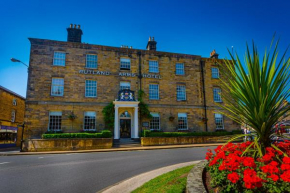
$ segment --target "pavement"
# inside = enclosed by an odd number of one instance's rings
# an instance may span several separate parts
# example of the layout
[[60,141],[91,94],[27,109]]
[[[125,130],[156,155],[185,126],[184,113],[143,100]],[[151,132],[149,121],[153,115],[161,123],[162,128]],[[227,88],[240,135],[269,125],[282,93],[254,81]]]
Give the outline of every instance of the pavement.
[[154,146],[150,146],[134,147],[116,148],[104,149],[84,150],[64,151],[54,151],[34,152],[20,152],[20,150],[14,148],[14,149],[10,151],[6,149],[6,150],[0,149],[0,156],[8,156],[27,155],[33,155],[52,154],[60,154],[79,153],[84,153],[103,152],[107,152],[126,151],[131,151],[150,150],[170,149],[183,148],[199,147],[212,146],[216,146],[224,144],[225,143],[212,143],[210,144],[194,144],[178,145],[174,145]]
[[[137,178],[151,171],[157,170],[165,167],[188,162],[196,161],[204,159],[207,149],[214,149],[214,146],[208,147],[196,147],[163,149],[127,151],[76,153],[46,154],[39,154],[27,156],[18,155],[10,156],[0,156],[0,182],[1,192],[10,193],[27,192],[40,193],[95,193],[108,187],[112,187],[116,184],[138,176]],[[149,176],[145,175],[147,180],[154,177],[151,172]],[[145,182],[144,178],[142,181]],[[155,171],[155,173],[160,173]]]

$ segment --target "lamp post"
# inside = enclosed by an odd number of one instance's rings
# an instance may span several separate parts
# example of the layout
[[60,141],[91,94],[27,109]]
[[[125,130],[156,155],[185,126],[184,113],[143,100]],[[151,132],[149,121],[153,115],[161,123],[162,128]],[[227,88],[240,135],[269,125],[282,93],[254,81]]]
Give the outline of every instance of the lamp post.
[[[23,150],[23,140],[24,132],[25,124],[24,121],[22,125],[18,125],[18,127],[22,127],[21,143],[20,148],[21,153]],[[16,62],[21,63],[27,67],[28,73],[29,71],[29,66],[23,62],[17,59],[13,58],[11,58],[12,63],[13,62]]]

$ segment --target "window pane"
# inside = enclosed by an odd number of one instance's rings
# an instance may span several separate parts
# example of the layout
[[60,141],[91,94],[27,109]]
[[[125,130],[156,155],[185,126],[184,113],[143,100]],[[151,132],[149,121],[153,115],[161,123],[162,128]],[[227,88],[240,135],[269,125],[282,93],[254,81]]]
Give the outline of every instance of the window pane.
[[120,69],[123,70],[130,70],[130,65],[131,67],[130,60],[131,59],[122,58],[120,60]]
[[97,68],[97,55],[86,55],[86,68]]
[[130,82],[120,82],[120,90],[129,89],[130,91]]
[[219,69],[217,68],[211,68],[212,72],[212,78],[219,78]]
[[153,116],[152,117],[150,121],[150,129],[153,130],[160,130],[160,118],[159,113],[149,113]]
[[52,78],[51,94],[53,96],[63,96],[64,90],[64,79],[60,78]]
[[185,113],[178,113],[178,129],[181,130],[186,130],[188,129],[187,122],[187,114]]
[[178,101],[182,101],[186,100],[186,87],[183,85],[177,85],[177,99]]
[[96,113],[94,112],[85,112],[84,115],[84,130],[96,130]]
[[88,97],[97,97],[97,81],[91,80],[86,80],[85,96]]
[[53,65],[60,66],[65,66],[65,61],[66,53],[62,52],[54,52],[54,53]]
[[49,115],[49,130],[52,131],[60,131],[61,129],[62,113],[63,112],[50,112]]
[[223,116],[220,114],[215,114],[215,117],[216,129],[224,129],[223,122]]
[[149,72],[156,73],[160,72],[159,71],[159,66],[158,61],[149,61]]
[[220,97],[221,89],[217,88],[214,88],[213,91],[214,98],[214,102],[222,102],[221,95]]
[[149,99],[158,100],[159,98],[159,85],[157,84],[150,84],[149,87]]
[[184,71],[184,64],[182,63],[176,63],[176,75],[184,75],[185,74]]

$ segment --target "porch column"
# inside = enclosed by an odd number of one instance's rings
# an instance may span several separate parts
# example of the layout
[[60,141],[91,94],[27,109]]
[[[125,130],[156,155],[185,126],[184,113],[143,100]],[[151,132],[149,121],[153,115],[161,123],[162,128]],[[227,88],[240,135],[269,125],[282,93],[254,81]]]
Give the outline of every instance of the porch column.
[[119,139],[120,138],[119,135],[119,120],[118,109],[119,107],[115,105],[115,117],[114,132],[114,139]]
[[132,137],[137,138],[139,138],[138,133],[139,133],[138,130],[139,126],[138,128],[138,107],[134,107],[134,136]]

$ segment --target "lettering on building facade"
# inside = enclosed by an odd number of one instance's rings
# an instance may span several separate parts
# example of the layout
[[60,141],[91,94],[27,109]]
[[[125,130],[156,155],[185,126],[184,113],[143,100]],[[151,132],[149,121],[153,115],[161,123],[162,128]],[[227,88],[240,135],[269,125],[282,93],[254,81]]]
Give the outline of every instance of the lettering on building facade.
[[[111,75],[111,72],[107,71],[103,71],[87,70],[79,70],[79,74],[85,74],[102,75],[107,75],[105,76]],[[160,75],[150,74],[142,74],[143,79],[144,78],[148,78],[161,79],[161,76]],[[131,73],[121,72],[120,71],[119,76],[130,77],[135,77],[138,75],[135,73]]]

